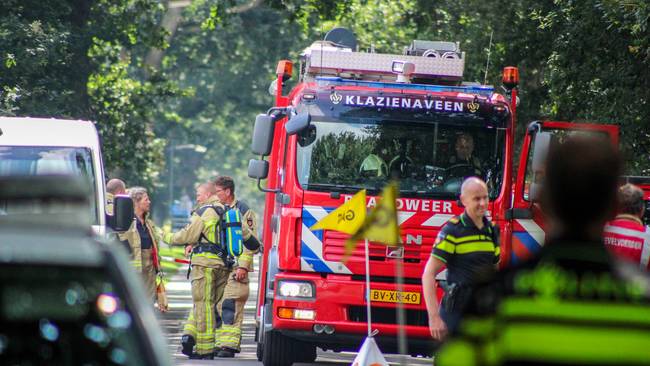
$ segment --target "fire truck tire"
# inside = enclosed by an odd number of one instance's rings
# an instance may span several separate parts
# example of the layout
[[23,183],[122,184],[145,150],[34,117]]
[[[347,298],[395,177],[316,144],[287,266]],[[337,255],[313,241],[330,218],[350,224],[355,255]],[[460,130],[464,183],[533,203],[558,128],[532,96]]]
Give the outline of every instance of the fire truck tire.
[[263,359],[263,344],[260,342],[258,342],[256,346],[256,353],[257,359],[260,363]]
[[263,343],[262,362],[264,366],[290,366],[296,361],[297,355],[294,353],[300,348],[295,346],[297,342],[275,331],[268,331],[263,338]]
[[256,327],[256,352],[257,360],[261,362],[262,361],[263,353],[263,335],[261,334],[262,330],[262,326],[258,327]]
[[296,356],[296,361],[303,363],[312,363],[316,360],[317,356],[317,347],[307,343],[302,343],[299,348],[301,352]]

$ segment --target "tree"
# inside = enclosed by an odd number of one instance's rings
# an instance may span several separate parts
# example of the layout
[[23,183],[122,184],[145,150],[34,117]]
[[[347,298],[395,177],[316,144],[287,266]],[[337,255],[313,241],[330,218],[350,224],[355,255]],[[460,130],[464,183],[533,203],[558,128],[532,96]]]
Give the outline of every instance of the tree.
[[639,174],[650,174],[650,134],[650,66],[650,32],[647,25],[650,15],[650,5],[643,1],[594,1],[576,2],[556,1],[557,9],[539,13],[538,18],[554,36],[551,46],[552,51],[547,62],[548,71],[543,80],[543,85],[549,90],[549,98],[541,102],[544,112],[556,118],[618,124],[621,128],[621,147],[626,156],[629,172]]
[[290,54],[296,55],[305,45],[306,41],[298,26],[294,24],[281,12],[264,5],[240,7],[236,4],[227,4],[217,1],[199,1],[186,8],[161,62],[161,70],[181,86],[192,90],[192,96],[173,98],[161,108],[161,115],[175,116],[157,124],[156,134],[176,144],[198,144],[206,147],[207,151],[195,165],[181,163],[181,156],[175,159],[174,176],[186,176],[184,183],[175,179],[174,196],[178,197],[198,180],[204,180],[219,174],[234,176],[237,186],[237,195],[246,198],[253,207],[262,207],[261,194],[246,173],[248,161],[252,156],[250,152],[250,138],[255,117],[272,106],[273,98],[268,92],[278,60],[289,58]]
[[[291,11],[306,33],[314,35],[335,25],[346,26],[358,34],[362,50],[374,45],[378,50],[397,52],[412,39],[422,39],[458,41],[467,55],[465,79],[499,85],[500,70],[507,65],[519,66],[521,74],[519,116],[519,134],[530,120],[548,119],[620,124],[621,128],[621,146],[627,157],[629,173],[650,174],[650,90],[650,33],[648,29],[650,6],[646,1],[589,0],[585,1],[556,0],[552,2],[535,0],[511,0],[507,6],[495,6],[496,2],[411,0],[398,2],[385,1],[349,0],[333,3],[314,0],[285,0],[275,5]],[[486,70],[488,48],[492,37],[490,66]]]
[[0,6],[0,55],[3,67],[0,102],[0,113],[4,115],[56,117],[92,120],[96,122],[101,138],[106,170],[109,175],[119,175],[131,185],[138,184],[151,185],[157,174],[161,160],[161,142],[152,134],[153,114],[156,110],[155,105],[167,96],[177,94],[178,90],[159,73],[145,80],[141,67],[142,55],[151,47],[164,48],[164,33],[157,23],[163,9],[156,0],[64,0],[56,2],[45,2],[33,0],[4,0]]

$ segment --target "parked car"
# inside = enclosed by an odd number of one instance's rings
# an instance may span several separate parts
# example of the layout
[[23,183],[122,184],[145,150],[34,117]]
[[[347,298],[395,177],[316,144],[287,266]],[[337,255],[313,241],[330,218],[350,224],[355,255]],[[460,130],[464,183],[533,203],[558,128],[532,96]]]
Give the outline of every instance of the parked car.
[[[0,177],[34,177],[58,175],[68,175],[78,177],[83,181],[84,188],[90,196],[89,204],[85,212],[88,217],[88,224],[98,236],[102,236],[111,231],[111,227],[117,231],[113,222],[118,215],[125,215],[132,218],[132,212],[114,211],[113,215],[106,215],[105,179],[99,137],[94,124],[90,121],[19,117],[0,117]],[[0,210],[6,211],[5,207],[0,206]],[[121,196],[118,200],[129,199]]]
[[130,265],[126,251],[114,242],[109,242],[96,236],[88,225],[87,211],[91,195],[84,187],[84,182],[69,176],[13,178],[0,179],[0,203],[11,208],[10,213],[0,214],[0,365],[170,365],[166,344],[150,303],[144,297],[145,292],[139,278]]

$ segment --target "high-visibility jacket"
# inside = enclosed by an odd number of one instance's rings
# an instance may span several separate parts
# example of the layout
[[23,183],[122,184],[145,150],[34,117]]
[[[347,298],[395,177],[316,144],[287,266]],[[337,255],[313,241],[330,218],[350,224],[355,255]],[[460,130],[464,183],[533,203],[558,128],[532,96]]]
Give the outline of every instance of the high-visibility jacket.
[[640,268],[644,270],[650,270],[650,228],[644,226],[640,219],[632,215],[621,214],[617,216],[614,220],[608,223],[605,227],[603,236],[605,245],[609,251],[619,258],[639,264]]
[[[165,242],[174,245],[191,245],[195,247],[209,242],[216,243],[219,239],[218,224],[221,216],[215,210],[211,208],[203,210],[201,208],[205,206],[223,207],[216,195],[213,195],[200,207],[192,213],[189,224],[182,229],[174,233],[169,233],[165,234]],[[194,253],[192,259],[192,265],[215,268],[225,266],[224,262],[217,253],[208,252]],[[197,212],[201,212],[200,216]]]
[[650,298],[648,291],[650,283],[633,264],[625,262],[612,262],[601,242],[554,241],[547,243],[537,258],[500,273],[497,278],[476,287],[458,333],[451,336],[436,355],[436,366],[509,365],[529,364],[578,365],[650,365]]
[[123,242],[127,242],[131,255],[131,263],[137,272],[141,273],[144,285],[150,300],[155,296],[157,283],[160,277],[156,275],[161,272],[159,250],[160,234],[160,230],[155,227],[154,223],[145,216],[143,225],[148,234],[151,239],[151,248],[142,249],[142,239],[138,227],[138,219],[134,218],[133,223],[127,231],[118,234],[119,239]]
[[[127,241],[128,243],[131,254],[131,263],[136,270],[140,271],[142,268],[142,261],[143,263],[141,242],[137,227],[137,219],[135,216],[130,228],[126,231],[118,234],[118,238],[122,241]],[[156,253],[155,257],[152,257],[153,266],[158,272],[160,265],[159,247],[160,237],[160,230],[156,228],[155,224],[149,218],[145,218],[144,224],[147,229],[152,240],[152,253]]]
[[112,193],[106,192],[106,205],[105,209],[107,214],[112,216],[113,214],[114,199],[114,195]]
[[432,255],[447,265],[448,274],[447,279],[449,283],[457,283],[469,285],[491,275],[500,257],[499,234],[498,230],[488,218],[483,218],[484,228],[478,229],[469,216],[464,212],[462,215],[453,218],[448,221],[438,235],[432,250]]

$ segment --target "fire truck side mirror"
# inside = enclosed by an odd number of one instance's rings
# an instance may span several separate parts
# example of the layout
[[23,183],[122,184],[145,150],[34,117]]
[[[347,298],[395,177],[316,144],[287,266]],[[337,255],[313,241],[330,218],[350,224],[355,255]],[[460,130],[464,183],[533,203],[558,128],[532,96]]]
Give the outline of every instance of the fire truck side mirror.
[[539,131],[534,136],[534,144],[532,158],[532,181],[529,190],[529,199],[532,201],[537,201],[539,200],[545,174],[545,165],[551,142],[552,133]]
[[272,146],[274,130],[274,122],[272,116],[265,114],[259,114],[256,118],[254,126],[251,148],[254,154],[265,156],[270,154]]
[[269,165],[268,161],[256,159],[250,159],[248,167],[248,177],[256,179],[265,179],[268,175]]
[[286,123],[285,127],[287,135],[293,135],[299,133],[309,127],[311,120],[311,115],[306,112],[304,113],[300,113],[294,116]]
[[113,208],[113,214],[110,218],[108,224],[114,231],[118,232],[127,231],[130,227],[133,221],[134,215],[134,208],[133,201],[130,196],[122,195],[118,195],[114,197]]

